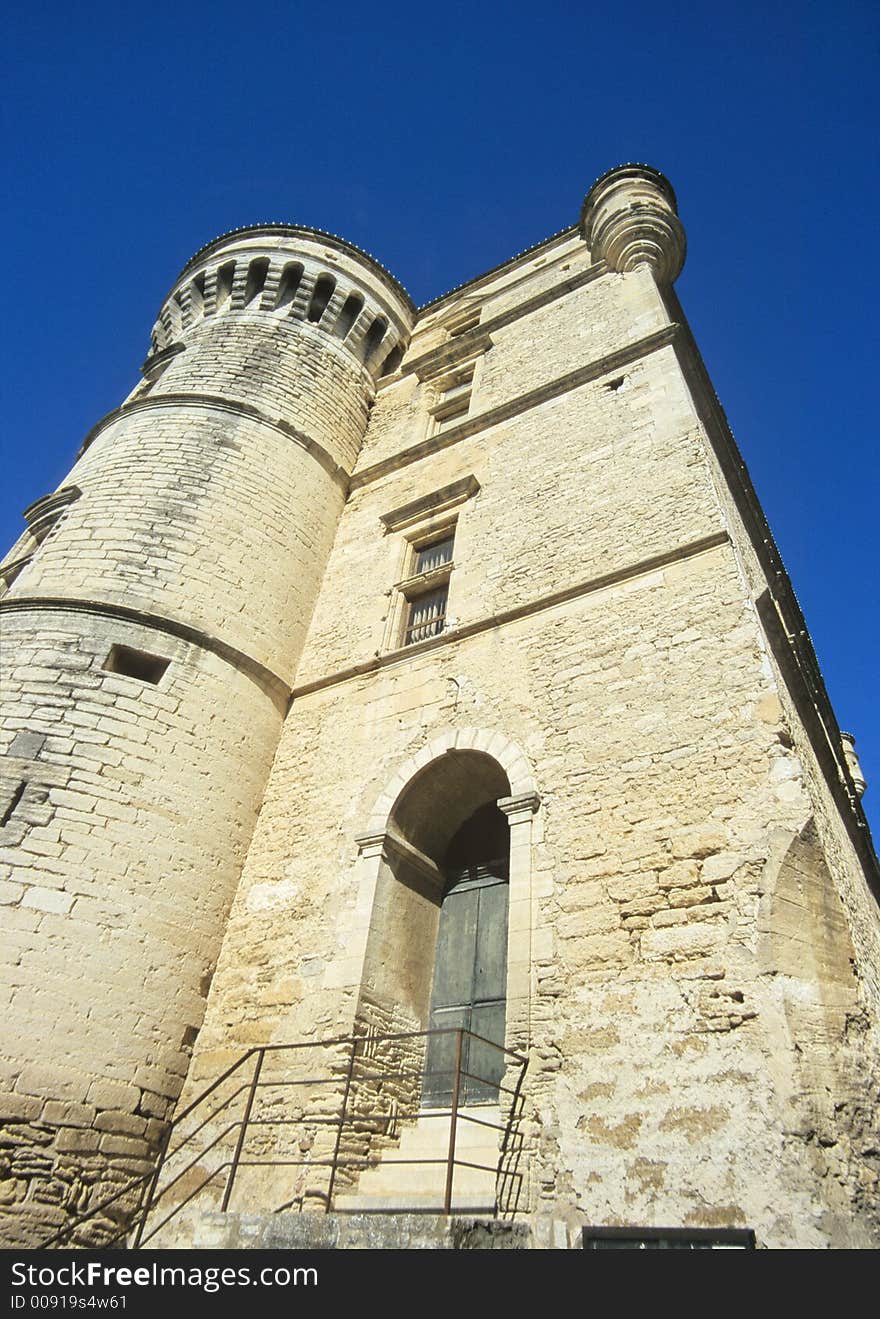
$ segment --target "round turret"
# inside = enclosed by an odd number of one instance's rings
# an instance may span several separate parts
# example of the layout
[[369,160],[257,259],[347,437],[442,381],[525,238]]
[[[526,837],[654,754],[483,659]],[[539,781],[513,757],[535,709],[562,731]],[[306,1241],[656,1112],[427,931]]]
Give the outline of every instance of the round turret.
[[6,1162],[8,1244],[39,1244],[64,1222],[149,1165],[163,1138],[162,1123],[180,1090],[201,1020],[231,902],[257,816],[305,636],[380,375],[395,367],[406,346],[415,309],[404,291],[374,260],[338,238],[293,226],[261,226],[232,233],[208,245],[189,263],[161,308],[141,383],[124,404],[96,426],[60,492],[32,507],[26,551],[2,603],[5,682],[0,739],[0,830],[5,848],[16,848],[16,864],[0,874],[22,888],[14,1052],[6,1064],[16,1110],[29,1116],[25,1139]]
[[600,177],[586,195],[581,214],[581,232],[595,260],[604,260],[614,271],[627,272],[647,263],[659,284],[670,284],[676,279],[684,264],[686,249],[685,233],[677,214],[675,194],[667,179],[656,170],[646,165],[629,164],[614,168]]

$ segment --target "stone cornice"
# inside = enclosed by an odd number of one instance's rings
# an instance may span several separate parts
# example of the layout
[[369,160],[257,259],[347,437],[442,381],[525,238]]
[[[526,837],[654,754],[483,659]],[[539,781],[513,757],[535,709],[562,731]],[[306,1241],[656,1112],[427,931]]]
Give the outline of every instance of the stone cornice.
[[480,326],[436,347],[409,363],[402,375],[413,373],[423,383],[473,361],[492,347],[492,340],[484,326]]
[[390,861],[393,855],[415,870],[442,894],[446,879],[442,871],[431,858],[427,856],[396,832],[390,829],[379,833],[358,835],[354,840],[361,855],[369,857],[383,856],[386,861]]
[[621,369],[648,355],[673,343],[680,327],[674,322],[657,331],[556,379],[465,420],[352,475],[350,479],[350,490],[357,489],[485,430],[614,371]]
[[294,687],[291,693],[291,702],[324,689],[424,655],[429,652],[451,646],[486,631],[559,606],[576,599],[630,580],[729,543],[730,538],[726,530],[719,530],[686,544],[538,598],[449,630],[422,642],[374,656],[367,660]]
[[0,613],[15,612],[59,612],[84,613],[109,618],[115,618],[166,633],[217,655],[226,662],[245,673],[267,691],[275,701],[284,702],[291,692],[290,684],[258,661],[219,639],[180,621],[146,611],[109,602],[58,597],[20,596],[11,597],[0,598]]
[[[603,260],[506,310],[481,320],[477,326],[450,341],[445,341],[406,363],[389,383],[394,383],[412,372],[422,379],[434,374],[443,369],[444,356],[450,349],[457,348],[461,357],[467,357],[472,350],[472,344],[478,344],[482,338],[488,338],[492,332],[505,327],[608,273],[609,268]],[[451,358],[455,363],[459,360],[457,353],[451,353]],[[434,358],[441,364],[434,370]]]
[[400,530],[414,523],[439,514],[459,505],[479,492],[480,486],[475,476],[470,475],[379,516],[388,533]]
[[508,819],[510,824],[519,824],[528,820],[539,808],[541,799],[537,791],[498,799],[496,805]]
[[475,289],[485,281],[493,279],[502,271],[515,265],[527,257],[533,256],[542,249],[556,243],[561,239],[578,237],[579,233],[578,224],[564,228],[551,234],[476,276],[455,286],[425,303],[420,305],[418,309],[420,315],[435,311],[446,300],[463,294],[467,290]]

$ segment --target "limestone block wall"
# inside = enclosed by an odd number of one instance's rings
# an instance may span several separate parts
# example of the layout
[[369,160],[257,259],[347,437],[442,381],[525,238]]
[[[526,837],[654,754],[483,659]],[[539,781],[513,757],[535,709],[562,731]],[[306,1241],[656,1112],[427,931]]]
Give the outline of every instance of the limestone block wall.
[[[810,1140],[810,1108],[798,1083],[801,1051],[818,1039],[785,1018],[775,966],[767,964],[763,877],[782,833],[791,839],[810,810],[799,767],[781,733],[778,701],[729,548],[721,547],[644,577],[384,670],[301,698],[287,724],[224,946],[189,1084],[193,1093],[250,1043],[328,1036],[351,1028],[361,982],[355,951],[372,912],[363,912],[356,838],[393,770],[443,730],[476,725],[514,740],[528,756],[542,797],[534,848],[529,1090],[536,1147],[534,1221],[627,1222],[752,1225],[765,1245],[865,1244],[865,1229],[852,1225],[846,1183],[835,1179],[835,1156]],[[824,1073],[839,1098],[857,1090],[858,1052],[830,1030],[822,1045]],[[821,943],[822,920],[813,915],[802,934]],[[855,992],[842,967],[840,1012]],[[344,755],[350,774],[330,772]]]
[[[150,1167],[144,1163],[161,1137],[161,1122],[179,1092],[210,984],[218,938],[260,804],[268,757],[282,723],[283,695],[219,656],[178,636],[69,605],[51,610],[35,605],[5,611],[0,795],[4,808],[0,855],[4,937],[3,1118],[6,1239],[37,1244],[70,1213],[86,1208],[92,1188],[106,1189]],[[103,669],[110,647],[119,643],[165,657],[170,665],[157,687]]]
[[344,496],[341,486],[304,448],[266,422],[197,403],[126,411],[101,433],[69,475],[83,493],[14,583],[9,596],[93,600],[175,619],[224,641],[287,681],[292,676]]
[[[477,351],[485,319],[458,338],[447,327],[476,302],[491,303],[492,278],[429,310],[398,373],[382,385],[319,596],[272,774],[233,909],[185,1093],[191,1098],[247,1046],[349,1032],[364,1000],[365,951],[386,906],[365,857],[364,832],[403,765],[426,765],[437,746],[516,747],[540,799],[528,841],[526,923],[511,931],[511,968],[526,967],[525,991],[517,980],[516,1028],[528,1041],[529,1216],[536,1245],[573,1241],[584,1223],[751,1226],[764,1246],[876,1244],[871,1204],[875,1179],[864,1078],[876,1069],[877,1051],[866,1029],[864,984],[850,963],[867,903],[862,866],[810,824],[825,812],[805,731],[754,604],[763,584],[743,570],[745,529],[719,470],[695,389],[676,350],[680,310],[666,305],[648,269],[597,269],[574,291],[540,272],[540,307],[530,306],[528,258],[496,277],[514,318]],[[423,502],[430,528],[430,495],[473,477],[479,487],[458,503],[447,632],[406,650],[388,629],[405,535],[389,528],[388,512]],[[476,359],[468,418],[441,432],[431,423],[438,382],[471,352]],[[577,309],[605,326],[581,358],[572,345]],[[861,883],[861,908],[846,898]]]
[[[381,514],[470,475],[476,477],[480,491],[458,510],[449,608],[462,627],[618,569],[623,569],[725,529],[692,410],[688,406],[671,349],[643,357],[622,376],[604,377],[485,430],[354,490],[340,526],[297,679],[300,686],[354,662],[364,662],[387,644],[386,627],[392,588],[398,580],[406,533],[386,533]],[[518,372],[510,371],[508,389],[517,388]],[[338,608],[343,593],[350,604],[344,612]],[[383,422],[377,406],[376,427]]]
[[[51,501],[52,525],[22,540],[3,601],[4,689],[0,833],[7,920],[23,941],[13,949],[2,1054],[12,1132],[4,1140],[4,1241],[36,1244],[67,1219],[100,1202],[122,1176],[149,1169],[197,1035],[229,905],[257,814],[297,662],[382,364],[409,330],[410,301],[376,262],[337,240],[288,229],[232,235],[198,254],[163,306],[142,386],[92,433],[64,486],[76,498]],[[124,1204],[86,1230],[98,1241],[124,1213]]]

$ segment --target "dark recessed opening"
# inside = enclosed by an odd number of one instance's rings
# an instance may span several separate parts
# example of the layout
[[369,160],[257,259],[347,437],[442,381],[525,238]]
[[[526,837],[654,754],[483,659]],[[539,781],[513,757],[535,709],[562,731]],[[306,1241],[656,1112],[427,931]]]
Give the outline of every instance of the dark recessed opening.
[[377,353],[380,345],[388,327],[388,323],[386,319],[380,316],[373,321],[363,341],[362,354],[363,360],[369,367]]
[[0,819],[0,829],[8,823],[22,799],[26,788],[26,782],[22,781],[16,788]]
[[316,323],[320,321],[332,295],[336,284],[335,278],[327,274],[321,274],[315,284],[307,315],[308,321]]
[[625,376],[622,376],[605,383],[606,388],[615,392],[621,388],[625,382]]
[[113,645],[103,665],[104,671],[134,678],[153,685],[158,684],[170,664],[170,660],[122,645]]
[[298,263],[291,263],[285,266],[279,285],[275,306],[279,308],[285,307],[292,303],[299,287],[303,272],[303,266]]
[[265,285],[270,263],[268,258],[258,258],[251,262],[248,271],[245,292],[245,305],[249,305],[258,300],[263,291]]
[[399,345],[391,351],[383,364],[381,371],[381,376],[389,375],[396,372],[402,361],[404,353],[403,345]]
[[347,297],[335,324],[333,333],[340,339],[345,339],[351,329],[364,306],[364,299],[358,294],[352,293]]
[[225,306],[230,301],[235,273],[235,261],[227,263],[220,267],[217,274],[216,295],[216,306],[218,310]]

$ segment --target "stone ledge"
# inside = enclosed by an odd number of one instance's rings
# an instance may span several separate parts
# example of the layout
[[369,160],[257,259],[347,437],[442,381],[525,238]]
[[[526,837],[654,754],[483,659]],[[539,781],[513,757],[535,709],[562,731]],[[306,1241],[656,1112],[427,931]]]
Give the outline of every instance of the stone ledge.
[[264,1216],[214,1212],[201,1215],[192,1225],[192,1247],[199,1249],[344,1249],[523,1250],[532,1247],[531,1233],[527,1224],[487,1218],[455,1217],[419,1213],[409,1214],[366,1213],[340,1214],[282,1213]]

